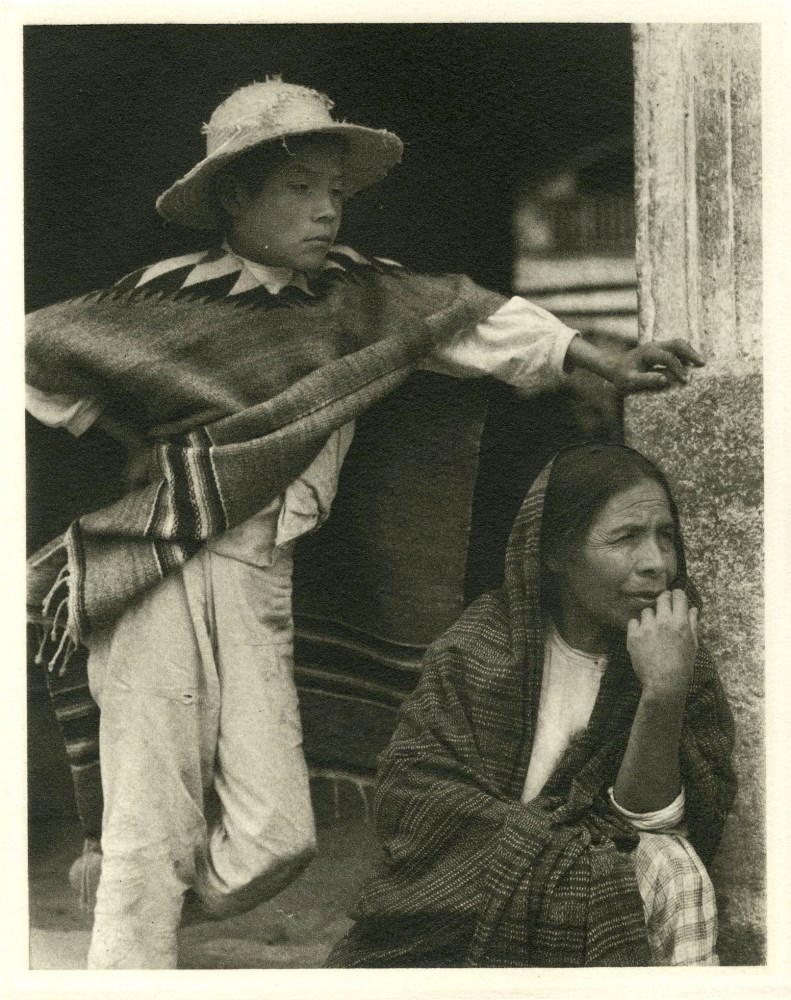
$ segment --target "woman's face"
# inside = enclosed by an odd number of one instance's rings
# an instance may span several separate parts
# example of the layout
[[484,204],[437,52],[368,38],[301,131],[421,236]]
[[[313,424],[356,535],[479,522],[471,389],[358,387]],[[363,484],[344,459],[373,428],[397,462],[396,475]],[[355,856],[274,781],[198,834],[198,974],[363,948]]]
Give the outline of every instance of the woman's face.
[[565,555],[557,566],[549,566],[558,575],[561,621],[557,623],[563,637],[572,647],[600,653],[606,648],[605,636],[614,629],[625,633],[630,618],[638,618],[645,607],[653,607],[658,595],[669,588],[677,573],[676,527],[665,490],[659,483],[647,478],[611,497],[594,521],[578,550]]

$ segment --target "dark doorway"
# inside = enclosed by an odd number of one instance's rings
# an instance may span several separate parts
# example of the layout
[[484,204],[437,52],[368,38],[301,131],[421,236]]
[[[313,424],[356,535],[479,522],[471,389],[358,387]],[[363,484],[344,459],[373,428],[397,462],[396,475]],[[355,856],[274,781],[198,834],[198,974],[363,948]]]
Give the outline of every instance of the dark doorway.
[[[107,284],[140,265],[206,246],[206,237],[166,225],[154,211],[155,197],[205,155],[200,126],[228,93],[271,72],[320,89],[334,98],[338,117],[397,132],[406,142],[404,162],[379,189],[362,194],[347,206],[342,238],[364,253],[387,255],[419,270],[462,271],[484,285],[506,292],[513,274],[512,217],[516,200],[530,177],[545,175],[586,147],[631,132],[633,92],[630,26],[601,24],[245,25],[28,26],[24,32],[25,288],[28,311]],[[567,429],[568,407],[548,393],[529,410],[499,385],[488,396],[470,531],[466,599],[497,582],[508,528],[528,481]],[[69,773],[41,667],[28,663],[29,797],[32,927],[87,928],[89,917],[75,917],[64,877],[81,841]],[[31,552],[52,538],[80,513],[110,501],[125,456],[116,444],[94,429],[78,440],[28,420],[28,544]],[[302,634],[300,689],[313,762],[366,773],[387,734],[405,676],[378,676],[381,688],[391,685],[394,694],[378,706],[355,698],[355,681],[347,655],[335,675],[324,644],[311,660],[313,632]],[[327,869],[352,903],[360,870],[374,851],[371,827],[361,824],[327,841]],[[320,692],[349,694],[342,711],[328,712]],[[38,937],[39,959],[50,960],[51,939]],[[341,846],[345,866],[340,869],[331,850]],[[306,678],[311,668],[316,679],[310,692]],[[185,959],[200,968],[201,956]]]
[[[630,28],[624,24],[126,25],[28,26],[24,35],[26,306],[30,310],[107,284],[138,266],[206,245],[206,237],[165,224],[154,211],[155,197],[205,155],[200,126],[225,95],[272,72],[327,92],[335,100],[338,117],[398,132],[407,144],[403,163],[380,188],[361,195],[347,206],[342,238],[360,251],[392,257],[420,270],[462,271],[484,285],[506,292],[511,286],[513,205],[528,178],[546,174],[584,148],[631,131],[633,95]],[[496,582],[509,523],[544,452],[522,462],[531,433],[548,450],[566,428],[558,418],[556,399],[527,414],[500,386],[487,402],[489,418],[481,446],[480,497],[470,533],[476,571],[467,578],[467,598]],[[102,507],[124,459],[119,449],[99,432],[89,431],[80,441],[28,421],[28,545],[34,551],[85,510],[87,496]],[[34,739],[31,759],[42,780],[30,814],[52,808],[63,795],[62,781],[38,752],[42,741]],[[498,501],[499,521],[490,512],[492,496]],[[42,689],[41,671],[31,674]]]
[[327,92],[336,101],[336,113],[353,121],[397,131],[407,143],[404,163],[381,187],[350,203],[342,236],[363,251],[391,256],[419,269],[464,271],[483,284],[506,291],[511,279],[511,218],[516,190],[529,176],[542,173],[607,136],[631,131],[633,96],[630,31],[627,24],[368,24],[292,25],[130,25],[28,26],[25,30],[26,293],[28,310],[109,282],[138,265],[203,245],[200,236],[166,227],[154,211],[154,197],[204,155],[200,126],[223,97],[239,86],[275,72]]

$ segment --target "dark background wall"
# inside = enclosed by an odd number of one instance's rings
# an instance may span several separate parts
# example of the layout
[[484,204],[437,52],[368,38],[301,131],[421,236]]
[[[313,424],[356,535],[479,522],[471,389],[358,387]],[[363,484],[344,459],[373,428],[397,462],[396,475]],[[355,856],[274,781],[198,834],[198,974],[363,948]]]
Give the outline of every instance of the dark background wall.
[[[487,286],[507,290],[512,270],[511,217],[519,186],[609,134],[628,134],[632,124],[633,96],[630,27],[625,24],[424,24],[236,25],[123,25],[27,26],[24,35],[25,270],[27,310],[108,284],[139,265],[209,245],[213,237],[166,224],[154,210],[155,197],[205,155],[205,140],[199,129],[222,99],[237,87],[274,73],[325,91],[336,101],[336,116],[397,132],[407,143],[403,162],[381,185],[348,203],[341,237],[362,251],[390,256],[418,269],[463,271]],[[122,459],[114,443],[95,431],[76,443],[66,432],[49,430],[28,419],[28,549],[45,544],[90,502],[94,508],[109,500]]]
[[132,25],[28,26],[25,30],[26,295],[28,309],[107,283],[138,265],[205,245],[206,238],[168,226],[154,213],[154,197],[205,154],[200,128],[217,104],[235,88],[276,72],[331,94],[339,117],[396,131],[407,142],[403,165],[379,188],[350,203],[342,236],[361,250],[392,256],[418,268],[463,270],[481,282],[503,290],[508,288],[511,270],[511,213],[516,187],[605,135],[630,131],[633,105],[630,30],[626,24],[423,24],[336,24],[328,25]]
[[[154,211],[154,198],[205,154],[200,127],[223,98],[237,87],[276,72],[331,94],[339,117],[398,132],[406,142],[404,161],[378,189],[361,195],[347,206],[342,237],[359,249],[397,258],[416,268],[465,271],[480,282],[505,291],[511,282],[511,208],[520,185],[611,133],[622,134],[631,130],[633,95],[629,25],[356,25],[137,25],[27,26],[24,37],[25,267],[26,304],[28,311],[108,283],[142,264],[207,245],[207,237],[167,225]],[[123,455],[105,435],[91,430],[79,441],[28,419],[28,547],[32,552],[88,507],[98,507],[114,497]],[[30,816],[74,811],[66,765],[39,668],[30,667]],[[482,453],[500,456],[523,437],[510,399],[502,400],[502,419],[489,422],[506,440],[482,447]],[[501,494],[504,477],[493,469],[481,478]],[[523,493],[512,488],[514,504]]]

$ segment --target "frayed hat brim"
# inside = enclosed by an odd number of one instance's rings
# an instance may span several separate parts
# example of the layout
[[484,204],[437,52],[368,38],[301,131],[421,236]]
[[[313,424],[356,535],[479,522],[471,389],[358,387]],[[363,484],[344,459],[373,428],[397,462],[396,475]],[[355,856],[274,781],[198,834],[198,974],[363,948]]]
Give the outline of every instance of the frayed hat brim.
[[332,122],[320,127],[287,129],[273,137],[233,136],[201,161],[157,198],[156,209],[165,219],[190,228],[210,230],[221,229],[221,222],[216,210],[213,189],[216,174],[222,167],[241,154],[264,143],[281,142],[286,144],[289,136],[326,135],[340,135],[348,142],[349,148],[344,161],[344,186],[346,195],[350,196],[383,179],[394,165],[400,162],[403,152],[403,142],[394,133],[341,122]]

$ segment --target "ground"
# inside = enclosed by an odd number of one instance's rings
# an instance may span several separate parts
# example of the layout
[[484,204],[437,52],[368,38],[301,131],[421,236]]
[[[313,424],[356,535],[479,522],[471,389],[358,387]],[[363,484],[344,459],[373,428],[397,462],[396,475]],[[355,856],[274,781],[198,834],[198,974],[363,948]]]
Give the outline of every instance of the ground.
[[[356,898],[361,883],[378,855],[372,827],[354,817],[319,825],[319,855],[302,875],[275,899],[242,916],[223,921],[195,924],[180,932],[180,968],[195,969],[319,968],[333,945],[353,923],[347,914]],[[78,821],[70,819],[52,819],[33,824],[30,833],[30,968],[35,969],[85,969],[92,920],[90,914],[82,913],[68,882],[68,868],[81,849],[82,839]]]

